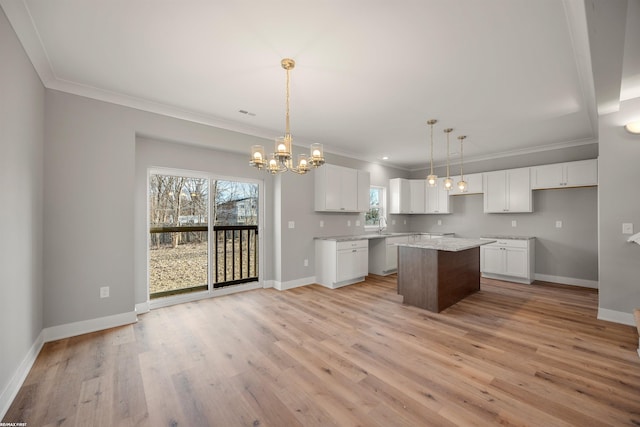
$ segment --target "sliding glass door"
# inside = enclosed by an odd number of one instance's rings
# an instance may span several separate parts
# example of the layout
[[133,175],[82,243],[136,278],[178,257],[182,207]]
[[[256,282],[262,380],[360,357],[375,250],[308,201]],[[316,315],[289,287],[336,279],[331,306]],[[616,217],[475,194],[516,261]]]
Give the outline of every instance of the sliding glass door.
[[260,187],[258,183],[227,179],[219,179],[205,175],[199,176],[177,173],[152,173],[149,177],[149,237],[148,258],[149,296],[151,300],[196,292],[211,291],[215,289],[259,281],[259,225]]

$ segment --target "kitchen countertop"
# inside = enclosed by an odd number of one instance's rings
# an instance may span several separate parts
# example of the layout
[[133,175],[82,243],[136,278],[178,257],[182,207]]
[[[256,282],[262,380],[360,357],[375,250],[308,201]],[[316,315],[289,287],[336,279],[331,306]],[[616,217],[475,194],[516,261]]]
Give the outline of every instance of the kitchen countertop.
[[493,240],[469,239],[459,238],[450,238],[444,237],[427,241],[423,241],[415,243],[407,243],[397,244],[397,246],[427,249],[433,249],[452,252],[457,252],[496,242]]
[[483,235],[479,237],[482,239],[498,239],[519,240],[526,240],[535,239],[535,237],[531,236],[525,236],[505,235]]
[[397,233],[370,233],[359,235],[348,235],[334,236],[318,237],[314,237],[315,240],[320,240],[339,241],[337,242],[346,241],[365,240],[392,237],[402,236],[419,235],[428,235],[439,236],[452,235],[455,233],[429,232],[399,232]]

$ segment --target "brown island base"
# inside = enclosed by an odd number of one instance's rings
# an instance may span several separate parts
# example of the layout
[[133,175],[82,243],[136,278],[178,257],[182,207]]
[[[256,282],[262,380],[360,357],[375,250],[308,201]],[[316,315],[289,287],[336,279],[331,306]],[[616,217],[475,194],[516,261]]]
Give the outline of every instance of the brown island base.
[[480,290],[480,246],[495,242],[490,240],[451,238],[444,238],[412,244],[398,244],[398,294],[403,295],[403,303],[421,308],[437,313],[447,308],[468,296]]

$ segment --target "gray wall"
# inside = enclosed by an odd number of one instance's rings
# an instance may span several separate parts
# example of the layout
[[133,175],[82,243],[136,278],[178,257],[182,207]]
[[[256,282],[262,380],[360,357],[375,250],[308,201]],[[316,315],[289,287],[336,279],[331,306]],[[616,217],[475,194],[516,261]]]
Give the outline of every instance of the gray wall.
[[[533,195],[534,213],[504,214],[483,214],[483,194],[450,196],[451,215],[414,215],[411,219],[412,228],[419,231],[455,232],[457,237],[479,237],[485,234],[524,235],[536,237],[536,260],[535,273],[566,278],[582,279],[594,282],[598,280],[597,215],[597,198],[598,190],[594,187],[549,190],[534,190]],[[563,221],[562,228],[555,228],[556,220]],[[512,220],[516,221],[516,227],[512,227]],[[437,225],[438,220],[442,220],[442,226]]]
[[0,104],[0,181],[3,187],[0,214],[0,233],[2,240],[0,247],[0,416],[4,411],[12,390],[6,389],[24,358],[37,340],[43,326],[42,313],[43,298],[42,255],[43,186],[42,182],[44,127],[44,88],[3,12],[0,8]]
[[[239,158],[225,166],[221,165],[228,159],[224,154],[193,149],[189,146],[213,147],[229,144],[243,148],[248,153],[251,145],[265,142],[260,139],[220,129],[51,90],[46,90],[45,198],[44,272],[46,279],[44,317],[44,326],[48,327],[125,313],[133,312],[135,303],[141,298],[139,281],[147,264],[136,250],[147,241],[144,220],[136,206],[136,174],[142,170],[136,170],[136,135],[160,140],[181,141],[184,147],[164,147],[156,153],[149,152],[149,162],[173,163],[174,167],[210,170],[205,161],[219,162],[221,169],[237,176],[257,177],[256,173],[245,163],[241,168]],[[111,298],[99,299],[100,286],[111,286]]]
[[599,227],[600,241],[599,249],[600,255],[600,310],[627,313],[630,321],[633,308],[640,307],[640,245],[625,242],[628,236],[621,234],[622,222],[634,223],[634,232],[640,232],[640,191],[638,187],[640,183],[640,135],[633,135],[623,130],[623,125],[632,120],[640,120],[640,97],[622,103],[619,112],[603,116],[599,119],[599,133],[601,138],[599,167],[600,173]]

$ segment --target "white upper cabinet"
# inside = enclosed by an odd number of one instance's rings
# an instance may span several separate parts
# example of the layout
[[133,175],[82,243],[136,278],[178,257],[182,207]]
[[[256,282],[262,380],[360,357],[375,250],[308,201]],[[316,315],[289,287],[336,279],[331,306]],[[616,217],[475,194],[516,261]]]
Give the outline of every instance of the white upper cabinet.
[[426,213],[426,180],[417,180],[413,179],[409,180],[410,194],[410,213]]
[[522,168],[500,171],[483,173],[484,206],[484,212],[489,213],[500,213],[533,212],[531,184],[530,168]]
[[587,160],[538,166],[531,168],[532,184],[532,189],[566,188],[569,187],[594,186],[598,184],[597,163],[596,159]]
[[391,200],[389,213],[394,214],[424,214],[426,211],[425,189],[426,181],[400,178],[395,178],[390,180],[390,198]]
[[436,186],[430,187],[427,183],[426,188],[427,203],[426,206],[426,212],[433,214],[446,214],[450,213],[449,206],[449,195],[452,190],[448,191],[444,189],[444,178],[439,178]]
[[[368,210],[369,180],[369,176],[368,172],[360,171],[354,169],[333,165],[326,164],[315,170],[315,211],[359,212]],[[366,196],[367,202],[364,202]]]
[[454,188],[450,192],[451,195],[470,194],[479,194],[483,193],[483,182],[482,173],[476,173],[472,174],[465,174],[464,179],[467,183],[467,189],[465,192],[461,192],[458,188],[457,185],[460,180],[460,176],[453,176],[452,178],[454,182]]
[[410,189],[409,180],[401,178],[395,178],[390,180],[389,190],[390,192],[390,201],[389,214],[401,214],[410,213]]

